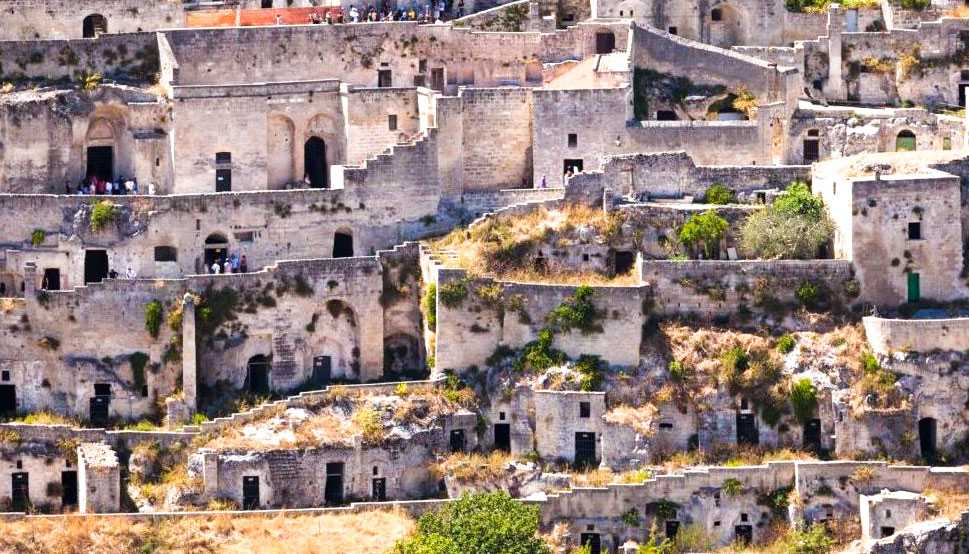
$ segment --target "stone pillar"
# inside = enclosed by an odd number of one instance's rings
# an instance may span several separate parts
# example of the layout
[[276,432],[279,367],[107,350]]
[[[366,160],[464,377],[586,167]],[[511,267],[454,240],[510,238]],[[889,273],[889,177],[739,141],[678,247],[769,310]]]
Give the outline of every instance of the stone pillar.
[[203,491],[204,497],[209,499],[217,497],[219,492],[219,470],[218,472],[219,457],[217,452],[207,449],[201,449],[199,452],[202,458],[202,471]]
[[182,325],[182,379],[184,398],[187,410],[193,415],[197,410],[197,369],[196,318],[194,296],[187,294],[183,297],[182,306],[183,310]]
[[26,262],[24,266],[24,298],[34,298],[36,295],[36,285],[37,281],[36,276],[37,270],[35,262]]
[[833,100],[847,100],[847,89],[844,82],[842,52],[842,35],[846,28],[846,18],[844,9],[838,4],[831,4],[828,13],[827,33],[829,38],[828,45],[829,64],[828,79],[824,87],[824,94],[826,98]]
[[77,448],[78,486],[79,513],[110,513],[119,512],[121,507],[120,472],[117,456],[113,449],[105,443],[81,443]]

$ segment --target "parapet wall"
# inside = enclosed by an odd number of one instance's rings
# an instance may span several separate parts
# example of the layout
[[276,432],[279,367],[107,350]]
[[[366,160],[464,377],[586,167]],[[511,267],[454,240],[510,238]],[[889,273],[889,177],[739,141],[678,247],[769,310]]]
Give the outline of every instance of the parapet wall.
[[963,352],[969,348],[969,318],[923,319],[890,319],[871,316],[863,318],[866,335],[870,346],[874,352],[881,354],[889,354],[895,351],[923,353],[939,350]]
[[808,282],[824,286],[832,302],[850,303],[851,299],[852,263],[844,260],[772,261],[744,260],[692,260],[686,261],[644,260],[642,264],[642,279],[653,287],[656,312],[666,315],[690,313],[710,317],[735,313],[743,306],[750,310],[768,309],[777,305],[792,305],[797,303],[795,292],[801,283]]
[[3,5],[3,24],[0,28],[0,40],[65,39],[82,39],[84,32],[84,21],[86,17],[96,14],[104,17],[108,33],[132,33],[181,26],[184,20],[183,0],[150,1],[130,0],[4,0]]
[[[37,40],[0,42],[0,78],[13,81],[18,79],[63,80],[78,80],[82,74],[98,72],[107,78],[139,82],[155,81],[160,71],[157,34],[153,33],[132,33],[120,35],[104,35],[97,39],[53,40]],[[28,7],[21,10],[34,13],[41,11],[36,7]],[[15,8],[4,8],[5,17]],[[0,28],[7,29],[7,21]]]

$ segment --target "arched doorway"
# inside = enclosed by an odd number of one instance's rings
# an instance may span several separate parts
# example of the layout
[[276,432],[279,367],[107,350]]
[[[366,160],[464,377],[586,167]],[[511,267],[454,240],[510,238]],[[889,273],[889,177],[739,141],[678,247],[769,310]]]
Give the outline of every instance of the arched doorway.
[[904,130],[899,132],[896,138],[896,151],[915,151],[917,146],[916,136],[911,130]]
[[353,257],[353,238],[351,232],[348,230],[342,230],[336,232],[334,236],[333,253],[333,258]]
[[270,364],[267,356],[260,354],[252,357],[247,361],[246,389],[249,393],[264,395],[270,393],[269,380]]
[[819,130],[813,129],[808,131],[803,141],[803,163],[809,164],[819,160],[820,156],[820,150],[819,146],[820,142]]
[[115,125],[109,120],[105,118],[97,118],[90,123],[85,137],[86,145],[86,178],[95,177],[102,181],[113,181],[115,174],[115,158],[114,153]]
[[99,35],[108,33],[107,22],[105,17],[99,14],[91,14],[84,18],[82,25],[82,34],[83,38],[97,38]]
[[597,32],[595,36],[596,38],[596,47],[595,54],[609,54],[615,50],[616,40],[615,35],[611,32],[606,31],[602,32]]
[[935,419],[930,417],[926,417],[919,420],[918,424],[919,432],[920,452],[923,459],[931,464],[935,461],[937,454],[937,423]]
[[304,167],[305,177],[311,188],[327,188],[327,179],[326,146],[324,141],[320,137],[313,136],[304,143]]
[[210,272],[212,265],[217,261],[221,264],[224,262],[228,254],[228,241],[225,236],[215,233],[210,235],[205,239],[204,252],[204,260],[205,266],[203,273]]

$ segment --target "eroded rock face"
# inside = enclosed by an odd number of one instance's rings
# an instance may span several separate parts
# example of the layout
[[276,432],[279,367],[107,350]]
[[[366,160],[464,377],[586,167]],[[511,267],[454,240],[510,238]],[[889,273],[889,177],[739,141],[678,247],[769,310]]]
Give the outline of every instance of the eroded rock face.
[[966,535],[969,531],[969,512],[962,514],[961,520],[954,522],[943,520],[936,520],[914,524],[892,537],[876,541],[863,551],[867,554],[964,554],[969,552],[969,540]]

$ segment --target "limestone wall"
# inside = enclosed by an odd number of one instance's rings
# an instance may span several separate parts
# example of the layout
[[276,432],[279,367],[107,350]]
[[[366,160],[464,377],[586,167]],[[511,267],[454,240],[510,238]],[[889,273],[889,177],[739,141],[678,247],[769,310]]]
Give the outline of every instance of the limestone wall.
[[642,264],[643,281],[651,285],[654,293],[656,311],[665,315],[692,313],[708,317],[732,314],[742,306],[751,311],[767,310],[776,303],[783,305],[796,305],[795,292],[802,283],[808,282],[823,286],[832,302],[851,303],[852,297],[845,291],[852,278],[852,263],[843,260],[777,261],[757,261],[753,260],[721,261],[696,260],[684,261],[644,260]]
[[[484,279],[467,280],[464,270],[442,269],[437,274],[437,335],[436,370],[464,370],[473,365],[481,367],[500,344],[516,350],[535,338],[544,325],[549,312],[574,293],[576,286],[501,282]],[[638,364],[641,330],[645,317],[642,306],[648,291],[646,286],[618,287],[595,287],[593,302],[603,316],[600,321],[603,330],[586,335],[576,330],[556,335],[552,345],[574,358],[584,354],[598,355],[610,365],[629,366]],[[456,306],[447,306],[441,299],[442,288],[458,282],[464,282],[469,294]],[[489,286],[499,286],[504,303],[512,301],[521,306],[520,310],[503,309],[494,302],[482,300],[477,289]]]
[[936,350],[963,351],[969,347],[969,318],[922,319],[918,320],[890,319],[870,316],[863,319],[867,340],[873,351],[883,355],[898,351],[926,353]]
[[[81,74],[98,72],[108,78],[134,81],[144,83],[157,81],[157,75],[160,70],[156,33],[137,33],[103,36],[97,39],[80,39],[80,24],[78,22],[76,40],[32,40],[33,36],[16,41],[0,42],[0,75],[5,80],[34,79],[51,81],[66,80],[80,80]],[[5,14],[19,14],[45,14],[36,5],[28,8],[5,8]],[[11,32],[12,27],[4,25],[0,35]],[[75,12],[76,8],[72,8],[65,13]]]
[[493,88],[463,88],[459,94],[462,99],[463,135],[463,171],[464,191],[491,190],[505,188],[526,188],[531,185],[532,167],[532,94],[530,89],[520,88]]
[[[535,450],[544,461],[562,461],[570,463],[575,462],[576,448],[576,433],[595,433],[597,459],[601,458],[605,445],[603,439],[603,429],[606,425],[602,417],[605,412],[605,393],[541,390],[537,390],[533,392],[535,431]],[[589,407],[588,413],[584,415],[580,408],[580,403],[587,403]]]
[[121,487],[120,470],[116,453],[107,445],[102,443],[81,443],[77,448],[78,477],[78,509],[80,513],[107,513],[120,511],[121,506]]
[[84,0],[77,2],[66,0],[9,0],[4,3],[4,24],[0,32],[0,40],[65,39],[79,39],[83,36],[84,19],[93,14],[102,15],[106,20],[108,33],[132,33],[181,26],[184,20],[182,1],[144,2],[137,0]]

